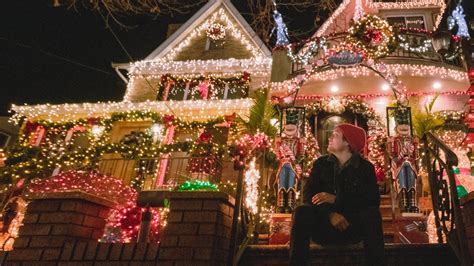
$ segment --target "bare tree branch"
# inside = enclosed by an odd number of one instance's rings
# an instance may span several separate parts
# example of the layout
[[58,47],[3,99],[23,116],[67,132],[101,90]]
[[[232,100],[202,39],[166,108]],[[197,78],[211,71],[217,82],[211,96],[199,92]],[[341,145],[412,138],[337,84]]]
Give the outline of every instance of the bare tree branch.
[[[105,20],[106,26],[110,26],[110,22],[114,23],[122,27],[129,28],[127,24],[121,21],[121,17],[129,15],[148,15],[154,17],[164,15],[173,16],[181,14],[186,14],[207,2],[209,0],[53,0],[53,6],[66,6],[76,10],[80,7],[99,12],[105,16]],[[322,17],[335,10],[340,0],[277,0],[276,4],[282,14],[289,13],[310,13],[315,18],[313,24],[302,29],[298,27],[292,30],[292,26],[288,26],[290,35],[296,39],[306,36],[317,29],[322,22]],[[246,0],[246,5],[248,12],[241,12],[249,19],[251,27],[255,30],[256,33],[269,47],[271,43],[270,33],[274,27],[273,14],[274,6],[272,0]],[[289,25],[293,22],[286,16],[285,20]]]

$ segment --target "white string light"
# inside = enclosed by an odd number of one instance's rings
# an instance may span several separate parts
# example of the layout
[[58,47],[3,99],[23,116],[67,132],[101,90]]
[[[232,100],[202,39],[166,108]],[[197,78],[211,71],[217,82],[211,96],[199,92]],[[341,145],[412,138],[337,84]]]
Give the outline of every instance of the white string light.
[[247,35],[245,34],[237,27],[234,24],[228,16],[223,8],[220,8],[219,10],[192,31],[180,44],[165,55],[164,59],[168,61],[172,61],[176,59],[177,55],[185,48],[191,45],[193,39],[204,34],[206,34],[206,30],[214,23],[218,21],[221,22],[226,31],[237,40],[251,53],[253,58],[261,58],[266,56],[258,49],[256,45],[252,44]]
[[137,84],[137,80],[145,78],[150,81],[160,79],[162,74],[170,74],[178,78],[184,78],[189,79],[198,77],[205,74],[207,77],[222,78],[236,77],[241,76],[244,71],[250,73],[253,78],[259,78],[266,79],[270,74],[272,62],[272,58],[240,59],[236,59],[232,58],[223,60],[200,60],[174,61],[168,62],[164,60],[142,61],[135,62],[130,64],[129,77],[129,81],[124,99],[126,101],[133,101],[136,95],[142,95],[142,87]]
[[245,173],[246,194],[245,203],[246,205],[250,210],[253,214],[256,214],[258,210],[257,202],[259,193],[258,188],[258,180],[260,179],[260,175],[258,170],[256,169],[255,162],[255,158],[253,158],[248,167],[248,168]]
[[[468,77],[466,72],[450,69],[442,67],[410,64],[385,64],[386,72],[392,73],[397,76],[408,75],[408,76],[427,77],[436,77],[442,79],[450,79],[461,82],[468,82]],[[306,80],[317,81],[329,81],[344,78],[349,78],[367,77],[375,73],[371,70],[362,66],[355,66],[357,67],[331,69],[324,71],[314,73]],[[272,91],[275,92],[287,91],[289,94],[295,90],[295,84],[300,83],[303,77],[298,77],[293,78],[293,79],[281,82],[275,82],[271,83]],[[378,64],[373,67],[379,68]]]
[[421,45],[414,47],[411,46],[406,38],[402,34],[398,35],[399,42],[399,46],[404,50],[409,52],[422,53],[429,52],[427,51],[432,50],[432,44],[430,39],[425,39]]
[[12,110],[16,113],[12,116],[11,121],[17,124],[20,122],[22,117],[27,117],[30,121],[41,120],[45,120],[51,122],[63,122],[74,121],[81,118],[86,118],[97,117],[108,118],[113,112],[148,111],[153,111],[162,114],[169,114],[169,109],[166,105],[170,107],[176,117],[185,121],[205,121],[219,116],[228,115],[235,113],[242,117],[248,117],[250,106],[253,104],[252,99],[217,100],[170,101],[164,102],[147,101],[138,103],[124,102],[90,103],[53,105],[49,104],[25,106],[12,105]]
[[[429,7],[439,7],[440,10],[436,17],[434,28],[435,31],[440,23],[446,7],[444,0],[415,0],[407,1],[385,2],[376,2],[373,0],[366,0],[367,7],[370,9],[409,9]],[[339,6],[323,24],[318,30],[314,36],[319,37],[329,34],[326,32],[328,28],[334,25],[337,18],[345,11],[347,7],[352,1],[350,0],[344,0]]]

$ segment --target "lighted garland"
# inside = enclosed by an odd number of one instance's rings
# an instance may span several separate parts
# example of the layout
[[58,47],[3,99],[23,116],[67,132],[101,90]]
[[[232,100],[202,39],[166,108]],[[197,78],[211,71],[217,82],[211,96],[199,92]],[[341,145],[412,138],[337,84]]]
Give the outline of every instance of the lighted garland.
[[[227,117],[219,117],[215,119],[203,122],[184,122],[169,115],[162,116],[155,112],[132,111],[131,112],[112,113],[110,118],[100,120],[96,118],[82,119],[72,122],[61,123],[44,121],[26,122],[22,127],[19,144],[10,154],[9,159],[5,161],[6,167],[2,168],[0,175],[1,182],[9,183],[20,178],[48,177],[53,169],[65,167],[69,168],[89,166],[94,169],[104,153],[117,153],[129,158],[155,158],[161,155],[176,151],[182,151],[192,153],[199,150],[205,150],[218,157],[222,155],[227,146],[214,143],[202,143],[198,144],[190,141],[163,145],[159,143],[150,145],[150,141],[143,145],[124,145],[120,143],[111,143],[107,133],[111,130],[114,123],[120,121],[149,121],[167,126],[173,125],[182,130],[186,130],[215,127],[225,124],[231,131],[235,131],[231,116]],[[87,134],[91,145],[86,148],[72,149],[71,142],[64,142],[68,129],[78,127],[81,134]],[[40,126],[45,129],[46,134],[40,146],[35,148],[29,142],[27,136]],[[88,134],[91,127],[101,127],[101,133],[95,136]]]
[[[78,171],[74,170],[60,173],[59,175],[43,179],[34,179],[28,186],[26,195],[31,194],[43,194],[63,192],[81,191],[92,194],[111,201],[117,204],[108,216],[104,235],[100,241],[103,242],[119,242],[124,243],[133,241],[137,239],[141,218],[141,214],[146,210],[136,206],[136,202],[137,192],[129,186],[125,185],[122,181],[115,177],[104,175],[94,171]],[[150,238],[152,242],[157,242],[160,230],[166,223],[166,216],[167,210],[159,210],[151,209],[153,218],[151,227]]]
[[397,46],[395,35],[392,28],[387,21],[380,18],[374,15],[365,15],[352,26],[349,28],[348,32],[347,41],[363,51],[369,58],[373,58],[375,59],[389,55]]
[[[189,87],[189,95],[194,99],[199,99],[204,97],[196,97],[196,95],[202,86],[207,86],[211,99],[219,99],[218,95],[224,95],[225,86],[228,86],[230,95],[234,94],[238,92],[244,97],[247,96],[249,91],[251,78],[249,73],[244,71],[242,74],[236,77],[223,78],[210,75],[193,77],[182,77],[171,75],[162,75],[160,81],[158,98],[162,99],[165,94],[169,96],[176,96],[179,91],[184,91],[185,87]],[[206,81],[206,85],[202,83]]]
[[347,110],[359,115],[368,121],[380,121],[380,118],[377,114],[374,109],[364,102],[362,98],[341,98],[331,97],[329,98],[321,98],[309,104],[305,105],[307,116],[316,115],[321,112],[336,113],[342,113]]
[[214,41],[220,41],[225,39],[226,35],[225,29],[224,25],[221,24],[216,22],[212,22],[206,30],[206,36],[210,39]]
[[218,191],[218,186],[210,182],[206,181],[196,180],[192,180],[194,181],[186,181],[175,190],[178,191]]
[[431,50],[432,50],[432,44],[430,39],[426,39],[418,46],[411,46],[409,42],[406,37],[400,34],[398,34],[397,37],[399,41],[399,47],[400,47],[404,50],[410,52],[421,53],[425,53]]
[[317,52],[321,49],[325,50],[327,45],[326,43],[326,39],[324,37],[319,39],[308,41],[304,46],[301,52],[295,54],[293,51],[294,48],[290,45],[287,46],[287,54],[290,59],[295,63],[302,64],[307,64],[314,56]]

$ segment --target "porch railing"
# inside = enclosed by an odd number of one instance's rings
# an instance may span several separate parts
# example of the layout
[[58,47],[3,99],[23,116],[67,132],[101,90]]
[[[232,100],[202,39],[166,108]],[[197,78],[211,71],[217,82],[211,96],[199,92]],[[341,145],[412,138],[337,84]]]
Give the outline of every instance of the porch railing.
[[[447,59],[442,57],[439,53],[438,54],[430,44],[425,52],[406,51],[399,46],[396,50],[386,57],[381,60],[388,64],[393,63],[400,63],[427,64],[448,65],[457,68],[465,68],[466,66],[461,54],[457,54],[453,56],[449,56]],[[420,32],[421,33],[413,32],[405,32],[399,35],[411,46],[416,47],[423,45],[425,41],[429,40],[430,36],[426,33]],[[329,48],[336,46],[345,41],[346,33],[340,33],[327,38],[326,42]],[[296,75],[304,71],[304,65],[296,63],[293,63],[292,68],[293,74]],[[324,53],[318,52],[311,61],[315,61],[323,57]],[[324,71],[327,68],[323,68]]]
[[458,158],[454,152],[434,134],[427,132],[423,138],[423,163],[428,171],[429,180],[432,196],[432,200],[438,239],[438,243],[448,243],[451,247],[462,265],[472,265],[472,260],[469,253],[466,234],[461,212],[460,204],[456,187],[455,177],[453,167],[458,165]]
[[141,184],[140,190],[154,189],[158,188],[156,185],[159,178],[163,177],[163,182],[160,186],[161,188],[172,187],[182,183],[187,179],[202,180],[210,181],[214,183],[220,182],[222,174],[223,162],[212,156],[204,157],[171,157],[149,158],[130,159],[122,158],[105,158],[101,160],[98,165],[98,171],[103,174],[110,175],[118,178],[128,185],[134,180],[139,180]]

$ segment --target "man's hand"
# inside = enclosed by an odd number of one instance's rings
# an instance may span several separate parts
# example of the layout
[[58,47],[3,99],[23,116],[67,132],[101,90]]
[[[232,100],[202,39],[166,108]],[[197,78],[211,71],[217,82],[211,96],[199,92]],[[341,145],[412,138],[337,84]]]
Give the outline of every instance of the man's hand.
[[334,204],[336,196],[332,194],[324,192],[319,192],[321,193],[318,193],[312,197],[312,202],[313,204],[318,205],[324,203],[329,203]]
[[343,231],[347,229],[350,224],[349,223],[346,219],[345,217],[338,213],[334,212],[329,214],[329,218],[331,225],[332,225],[337,229],[340,231]]

